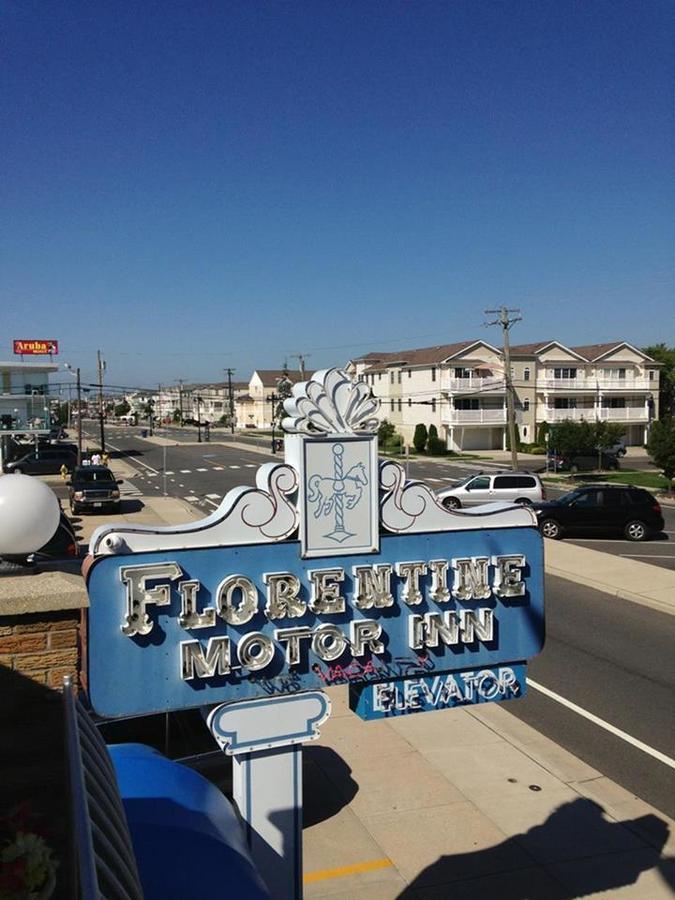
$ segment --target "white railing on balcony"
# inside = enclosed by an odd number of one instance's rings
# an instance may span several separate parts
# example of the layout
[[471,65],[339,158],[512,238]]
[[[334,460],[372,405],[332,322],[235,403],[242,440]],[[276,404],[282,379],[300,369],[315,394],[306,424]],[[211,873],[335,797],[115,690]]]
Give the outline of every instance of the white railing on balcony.
[[648,378],[628,377],[623,379],[615,378],[608,378],[580,377],[568,379],[537,377],[536,387],[541,390],[561,390],[610,391],[614,392],[648,390],[657,388],[657,383],[650,382]]
[[447,391],[454,393],[476,393],[489,390],[502,391],[506,388],[503,376],[479,377],[458,378],[450,376],[445,376],[441,378],[441,389]]
[[597,410],[593,407],[570,409],[554,409],[543,406],[537,409],[537,417],[538,421],[557,422],[568,420],[593,422],[597,419],[602,421],[621,422],[648,422],[648,411],[645,407],[601,408]]
[[623,408],[600,408],[600,419],[604,421],[619,422],[648,422],[648,410],[644,407],[627,407]]
[[444,412],[443,417],[444,424],[453,425],[499,425],[506,424],[506,409],[490,409],[464,410],[450,409]]

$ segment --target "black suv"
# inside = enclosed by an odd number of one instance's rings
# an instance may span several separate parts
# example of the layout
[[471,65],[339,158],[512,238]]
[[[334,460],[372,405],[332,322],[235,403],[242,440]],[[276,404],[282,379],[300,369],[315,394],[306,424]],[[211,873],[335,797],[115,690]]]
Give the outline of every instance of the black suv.
[[33,449],[14,459],[4,464],[3,468],[6,473],[43,474],[58,474],[64,464],[68,471],[72,471],[77,462],[77,451],[69,448],[63,448],[56,445],[40,445],[37,449]]
[[102,511],[104,507],[119,512],[121,507],[120,494],[118,486],[122,481],[116,479],[110,469],[105,466],[90,466],[76,467],[68,484],[70,508],[73,513],[77,514],[83,511]]
[[542,534],[548,538],[559,539],[569,532],[620,532],[630,541],[642,541],[652,534],[663,531],[664,521],[659,502],[646,490],[630,485],[587,485],[576,489],[553,501],[533,504]]

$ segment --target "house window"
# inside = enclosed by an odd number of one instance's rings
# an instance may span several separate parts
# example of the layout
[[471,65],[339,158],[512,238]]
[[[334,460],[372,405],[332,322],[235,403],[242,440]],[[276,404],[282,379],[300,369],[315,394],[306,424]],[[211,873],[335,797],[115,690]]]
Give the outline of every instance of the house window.
[[562,397],[558,398],[554,398],[554,409],[577,409],[577,403],[576,398],[567,398]]
[[523,426],[522,429],[522,435],[525,439],[527,436],[528,430],[527,426]]
[[554,368],[554,379],[575,379],[577,375],[577,368]]
[[603,397],[601,406],[604,408],[622,409],[626,407],[625,397]]
[[398,413],[399,412],[401,412],[402,407],[402,403],[401,399],[398,399],[397,404]]
[[432,382],[435,382],[436,380],[436,369],[435,367],[431,367],[431,378]]
[[412,376],[412,370],[409,369],[408,372],[408,377],[411,378]]
[[530,407],[530,403],[529,399],[524,399],[523,402],[523,411],[528,412]]
[[524,370],[524,381],[529,381],[530,379],[530,368],[526,367]]
[[394,410],[394,401],[392,398],[390,401],[390,408],[393,413]]
[[380,381],[382,377],[382,373],[380,372],[378,372],[378,381]]
[[411,407],[412,403],[411,397],[410,399],[409,397],[407,403],[408,407]]
[[395,378],[395,373],[392,371],[390,374],[390,383],[393,384],[394,384]]
[[434,397],[431,401],[431,407],[432,413],[435,413],[436,411],[436,400]]
[[397,378],[398,384],[401,384],[402,377],[402,373],[400,369],[397,374]]
[[649,381],[653,381],[656,380],[656,374],[655,370],[650,370],[649,369],[648,374]]
[[455,367],[454,374],[455,379],[470,378],[471,374],[470,370],[465,368],[459,367]]
[[454,401],[454,405],[455,409],[464,410],[479,410],[479,402],[478,398],[456,398]]

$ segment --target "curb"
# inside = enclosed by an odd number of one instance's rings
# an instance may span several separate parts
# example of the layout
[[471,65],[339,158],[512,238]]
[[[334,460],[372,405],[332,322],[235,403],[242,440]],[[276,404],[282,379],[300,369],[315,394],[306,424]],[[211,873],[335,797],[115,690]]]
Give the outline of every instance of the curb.
[[675,615],[675,601],[642,594],[635,592],[617,588],[578,573],[574,573],[545,564],[545,573],[594,589],[617,599],[626,601],[650,608],[668,615]]

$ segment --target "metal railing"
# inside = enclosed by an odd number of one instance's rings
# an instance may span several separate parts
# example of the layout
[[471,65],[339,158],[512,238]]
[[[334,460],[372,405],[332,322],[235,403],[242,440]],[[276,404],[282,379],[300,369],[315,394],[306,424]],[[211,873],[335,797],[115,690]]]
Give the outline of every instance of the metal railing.
[[65,711],[66,747],[70,793],[76,893],[83,900],[144,900],[128,827],[113,766],[104,741],[82,704],[76,699],[71,677],[65,677],[63,691]]

